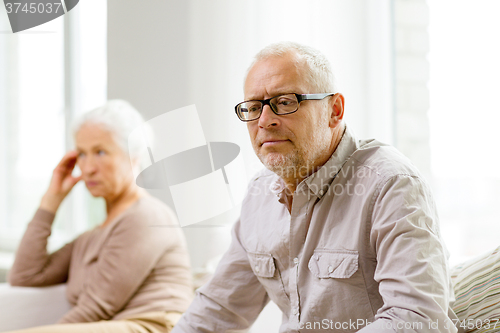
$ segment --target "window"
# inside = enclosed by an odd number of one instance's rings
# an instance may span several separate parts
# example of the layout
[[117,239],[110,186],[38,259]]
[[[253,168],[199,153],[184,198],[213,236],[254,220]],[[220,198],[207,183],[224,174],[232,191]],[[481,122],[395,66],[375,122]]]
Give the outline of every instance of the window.
[[[3,103],[0,118],[1,153],[0,166],[2,183],[0,187],[0,211],[1,247],[12,250],[37,206],[47,184],[47,178],[51,173],[54,163],[64,151],[64,84],[63,20],[55,20],[32,30],[17,34],[7,33],[0,35],[4,59],[2,80],[4,86],[2,99]],[[3,30],[9,29],[6,14],[1,16]]]
[[[77,114],[103,104],[106,98],[106,1],[90,0],[80,3],[66,15],[29,30],[14,34],[10,32],[10,27],[4,7],[0,6],[0,89],[0,254],[0,268],[7,268],[12,260],[12,254],[34,213],[49,183],[52,171],[67,149],[72,148],[70,123]],[[102,204],[90,198],[82,184],[78,184],[57,214],[49,247],[55,249],[102,218]]]
[[475,2],[471,11],[471,1],[457,1],[451,2],[429,1],[430,13],[430,103],[429,116],[430,120],[431,164],[434,181],[436,198],[441,219],[442,232],[452,255],[451,260],[452,264],[494,248],[499,245],[497,236],[500,232],[500,175],[498,168],[500,157],[496,143],[500,118],[500,107],[497,97],[500,86],[500,45],[498,41],[498,33],[500,25],[497,15],[500,10],[500,4],[496,1],[481,0]]

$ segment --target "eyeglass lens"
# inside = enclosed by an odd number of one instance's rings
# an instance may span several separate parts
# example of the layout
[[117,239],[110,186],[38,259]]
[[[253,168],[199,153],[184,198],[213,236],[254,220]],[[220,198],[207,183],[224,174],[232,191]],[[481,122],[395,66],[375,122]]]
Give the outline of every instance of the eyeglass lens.
[[[297,97],[293,94],[287,94],[285,95],[277,96],[273,98],[268,102],[273,111],[278,114],[285,114],[295,112],[298,108],[298,102]],[[241,103],[238,107],[240,117],[244,120],[250,120],[259,118],[263,108],[264,104],[260,101],[250,101]]]

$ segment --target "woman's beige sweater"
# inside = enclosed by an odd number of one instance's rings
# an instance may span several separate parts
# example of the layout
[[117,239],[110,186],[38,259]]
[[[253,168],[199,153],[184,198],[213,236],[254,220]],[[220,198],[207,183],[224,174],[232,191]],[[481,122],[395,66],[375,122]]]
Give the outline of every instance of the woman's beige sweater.
[[192,287],[188,253],[183,233],[177,223],[173,213],[164,203],[153,197],[147,196],[141,198],[107,225],[103,227],[97,227],[84,233],[73,241],[52,254],[47,254],[47,240],[50,235],[55,214],[39,209],[29,224],[18,249],[13,266],[9,273],[9,282],[15,286],[46,286],[67,282],[67,297],[73,308],[58,322],[63,323],[92,322],[102,320],[116,320],[151,311],[171,311],[184,312],[192,299]]

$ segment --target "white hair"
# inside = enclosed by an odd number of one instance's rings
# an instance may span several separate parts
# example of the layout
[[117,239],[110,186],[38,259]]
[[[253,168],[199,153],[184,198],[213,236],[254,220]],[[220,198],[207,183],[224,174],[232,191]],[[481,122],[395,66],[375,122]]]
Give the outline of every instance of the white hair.
[[116,99],[114,100],[110,100],[102,106],[85,113],[76,120],[73,126],[73,135],[75,136],[82,126],[89,123],[102,126],[107,130],[110,131],[117,143],[125,153],[130,154],[131,158],[139,157],[141,146],[139,145],[133,145],[133,142],[130,142],[131,146],[129,146],[129,134],[135,129],[143,124],[144,120],[140,113],[129,103],[123,100]]
[[267,46],[256,54],[252,63],[247,70],[247,75],[251,68],[259,61],[272,57],[279,57],[290,54],[295,55],[299,64],[302,59],[306,66],[306,71],[304,74],[304,78],[315,91],[311,91],[311,93],[337,93],[337,88],[334,75],[329,61],[323,54],[314,48],[297,43],[295,42],[285,41],[283,42],[274,43]]

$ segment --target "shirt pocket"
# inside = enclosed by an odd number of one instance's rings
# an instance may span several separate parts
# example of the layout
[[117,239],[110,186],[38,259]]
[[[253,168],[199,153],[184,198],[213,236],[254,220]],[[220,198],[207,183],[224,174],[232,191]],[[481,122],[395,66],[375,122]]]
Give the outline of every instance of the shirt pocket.
[[359,255],[357,251],[344,250],[316,249],[310,259],[308,265],[308,267],[312,274],[318,278],[324,279],[329,278],[346,279],[352,277],[358,269],[358,259]]
[[248,253],[249,262],[253,271],[256,276],[264,278],[273,278],[275,274],[276,270],[274,259],[271,254],[259,253]]
[[276,265],[274,257],[270,254],[264,253],[247,252],[247,253],[252,270],[255,275],[268,294],[272,301],[279,305],[284,304],[288,301],[289,303],[289,296],[285,289],[281,274],[279,269]]
[[[318,318],[326,318],[340,322],[349,321],[349,318],[364,319],[368,319],[373,320],[374,312],[371,306],[371,302],[367,290],[362,268],[359,264],[359,252],[354,250],[334,249],[316,248],[308,261],[308,270],[311,280],[311,287],[307,290],[308,294],[310,312],[309,315]],[[354,332],[354,330],[342,330],[342,332]]]

